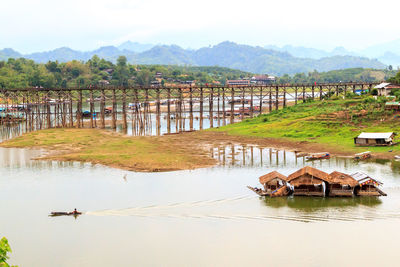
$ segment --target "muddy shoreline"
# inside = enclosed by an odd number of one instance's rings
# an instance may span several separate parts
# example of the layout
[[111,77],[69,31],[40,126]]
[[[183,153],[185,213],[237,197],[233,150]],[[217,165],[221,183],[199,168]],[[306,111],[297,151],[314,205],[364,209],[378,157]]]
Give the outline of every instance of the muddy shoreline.
[[[141,151],[142,155],[132,155],[129,160],[114,161],[101,159],[101,156],[109,155],[109,151],[105,150],[101,147],[92,146],[80,143],[77,145],[69,141],[55,145],[28,144],[23,142],[18,142],[18,138],[27,138],[26,135],[1,143],[0,147],[11,147],[33,149],[43,149],[47,152],[41,156],[34,159],[41,160],[74,161],[81,162],[86,162],[130,171],[143,172],[164,172],[205,168],[215,166],[220,163],[216,159],[212,158],[209,152],[212,147],[232,145],[251,146],[249,145],[303,153],[328,152],[333,156],[340,157],[353,157],[356,152],[343,150],[340,146],[336,146],[303,141],[299,142],[284,139],[252,137],[245,136],[229,135],[225,132],[205,131],[186,132],[173,135],[138,137],[128,136],[112,132],[105,130],[73,129],[65,131],[74,134],[90,134],[92,130],[101,135],[98,139],[107,142],[107,138],[112,141],[119,140],[132,140],[141,146],[141,142],[154,144],[156,148]],[[372,157],[376,159],[394,159],[394,153],[386,152],[382,153],[372,153]],[[95,150],[100,148],[100,152],[96,151],[97,155],[85,154],[85,150]],[[153,159],[155,153],[165,153],[164,157]],[[173,162],[163,160],[170,157],[175,157]],[[45,139],[50,136],[44,134],[40,140]],[[114,157],[118,155],[119,151],[114,151]],[[54,130],[54,134],[59,134],[61,131]],[[46,130],[38,132],[40,133],[46,133]],[[131,149],[136,149],[134,144]],[[163,150],[168,150],[167,153]]]

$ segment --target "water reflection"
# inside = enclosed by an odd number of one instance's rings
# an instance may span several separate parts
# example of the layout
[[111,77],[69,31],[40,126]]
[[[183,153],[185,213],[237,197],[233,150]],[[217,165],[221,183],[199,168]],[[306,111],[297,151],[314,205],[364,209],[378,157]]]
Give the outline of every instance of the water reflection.
[[[261,265],[259,256],[266,250],[275,255],[282,255],[271,265],[278,265],[291,259],[283,251],[299,251],[294,261],[287,265],[323,265],[332,252],[336,255],[343,252],[343,245],[347,250],[362,249],[357,255],[370,248],[363,244],[379,243],[378,252],[382,254],[389,252],[384,258],[387,264],[396,252],[396,241],[400,237],[397,230],[400,217],[400,174],[393,171],[392,162],[355,162],[351,159],[341,158],[310,162],[292,152],[249,145],[230,145],[211,148],[209,154],[220,160],[221,164],[212,168],[163,173],[137,173],[84,163],[31,160],[30,158],[40,156],[43,151],[0,148],[0,209],[2,216],[0,223],[1,234],[8,237],[13,246],[12,263],[22,266],[132,266],[162,265],[176,266],[176,259],[185,258],[181,265],[193,262],[201,248],[201,255],[215,255],[205,259],[202,265],[227,265],[226,257],[216,258],[227,250],[238,251],[229,265],[249,265],[249,259],[256,259],[251,266]],[[327,172],[335,170],[347,173],[362,171],[384,182],[384,190],[389,196],[380,198],[367,197],[353,198],[314,198],[300,197],[260,198],[248,189],[246,185],[257,185],[259,176],[275,169],[286,175],[306,165],[311,165]],[[67,217],[52,218],[47,215],[52,211],[67,211],[75,208],[87,212],[77,220]],[[322,247],[330,253],[325,255],[315,254],[304,259],[304,251],[314,251],[322,240],[330,240]],[[357,232],[367,232],[375,228],[383,229],[383,235],[361,235],[354,238]],[[343,262],[329,261],[338,265],[346,265],[349,261],[349,255]],[[132,250],[141,252],[131,257]],[[358,258],[351,265],[361,263]],[[288,242],[270,242],[284,239]],[[308,227],[311,222],[313,231]],[[48,253],[50,247],[53,253]]]
[[310,212],[317,212],[323,210],[327,208],[340,208],[355,207],[361,205],[372,207],[376,206],[382,203],[382,200],[377,197],[350,197],[346,198],[338,197],[313,197],[293,196],[288,197],[282,197],[270,198],[268,197],[263,199],[266,206],[274,208],[288,207],[297,210],[295,211]]
[[374,159],[374,158],[363,161],[356,161],[350,157],[333,157],[330,159],[307,161],[304,154],[297,153],[290,151],[282,150],[254,145],[245,145],[232,144],[228,145],[221,145],[210,148],[210,156],[213,158],[218,160],[220,166],[227,168],[233,168],[264,167],[278,169],[288,167],[296,167],[311,166],[317,168],[324,168],[333,169],[335,167],[347,169],[352,169],[356,166],[360,166],[362,168],[374,166],[374,165],[389,166],[393,172],[400,173],[400,161],[384,159]]

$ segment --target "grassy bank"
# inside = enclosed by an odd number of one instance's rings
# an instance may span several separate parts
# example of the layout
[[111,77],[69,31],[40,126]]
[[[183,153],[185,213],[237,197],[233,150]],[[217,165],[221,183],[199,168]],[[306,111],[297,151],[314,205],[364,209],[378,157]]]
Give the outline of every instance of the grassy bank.
[[384,103],[382,99],[376,100],[371,97],[358,97],[360,98],[328,100],[305,103],[300,104],[259,116],[253,119],[248,119],[242,122],[211,130],[216,131],[223,132],[230,136],[257,137],[269,138],[295,144],[302,144],[303,148],[305,144],[314,145],[319,145],[319,149],[340,153],[353,153],[368,150],[378,153],[388,153],[389,150],[394,150],[390,155],[400,151],[400,146],[386,147],[355,147],[353,138],[362,132],[387,132],[392,131],[400,133],[400,117],[392,112],[384,110]]
[[115,133],[93,129],[48,129],[29,133],[0,144],[1,147],[34,148],[44,148],[54,152],[45,157],[47,159],[70,161],[79,161],[97,163],[109,166],[138,171],[166,171],[190,169],[209,166],[215,163],[203,150],[198,148],[195,143],[185,142],[181,142],[175,137],[129,137]]

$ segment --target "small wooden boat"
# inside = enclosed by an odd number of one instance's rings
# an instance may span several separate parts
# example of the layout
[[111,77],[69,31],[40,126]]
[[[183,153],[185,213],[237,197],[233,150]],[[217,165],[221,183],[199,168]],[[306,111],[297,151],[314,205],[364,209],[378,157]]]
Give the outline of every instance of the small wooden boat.
[[260,196],[266,196],[275,197],[282,196],[286,196],[290,191],[286,185],[284,185],[273,191],[269,191],[269,192],[259,188],[255,187],[247,186],[249,189],[256,193]]
[[320,153],[312,153],[308,155],[310,156],[306,156],[306,160],[312,160],[329,159],[330,157],[330,153],[328,152],[322,152]]
[[365,151],[367,152],[363,152],[361,153],[355,154],[354,159],[357,160],[363,160],[371,158],[371,152],[369,151]]
[[57,216],[77,216],[82,215],[82,212],[74,211],[72,212],[51,212],[50,216],[54,217]]
[[261,196],[268,196],[269,194],[265,191],[259,188],[255,187],[247,186],[249,189]]
[[297,152],[296,155],[296,157],[305,157],[309,155],[308,153],[304,152]]

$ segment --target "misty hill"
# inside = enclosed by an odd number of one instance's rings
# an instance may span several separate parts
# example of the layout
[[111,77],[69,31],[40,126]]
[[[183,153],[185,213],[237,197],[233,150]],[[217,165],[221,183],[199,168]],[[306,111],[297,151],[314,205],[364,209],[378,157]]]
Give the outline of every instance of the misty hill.
[[337,47],[335,48],[331,51],[327,51],[320,49],[298,46],[286,45],[281,47],[273,45],[268,45],[263,48],[276,50],[278,51],[287,52],[296,57],[304,58],[319,59],[324,58],[322,57],[343,56],[360,56],[360,55],[353,52],[347,50],[343,47]]
[[7,60],[9,58],[17,58],[22,57],[22,54],[10,48],[6,48],[1,50],[0,51],[0,60]]
[[146,51],[152,48],[157,45],[149,44],[142,44],[137,42],[127,41],[116,47],[122,51],[125,50],[138,53]]
[[377,60],[372,60],[367,58],[354,56],[335,56],[323,57],[318,59],[312,58],[297,57],[287,52],[246,45],[241,45],[231,42],[224,42],[217,45],[210,47],[201,48],[197,50],[188,50],[175,45],[158,45],[146,51],[136,53],[126,49],[122,50],[113,46],[102,47],[96,50],[84,52],[78,51],[65,47],[56,49],[51,51],[22,55],[10,49],[6,49],[0,50],[0,55],[4,60],[8,57],[24,57],[43,64],[49,60],[63,62],[74,60],[88,60],[94,55],[115,62],[118,56],[122,55],[126,56],[129,62],[135,64],[191,65],[196,66],[217,66],[233,68],[254,73],[266,73],[274,75],[305,73],[315,70],[320,71],[327,71],[348,68],[368,68],[381,69],[387,67]]

